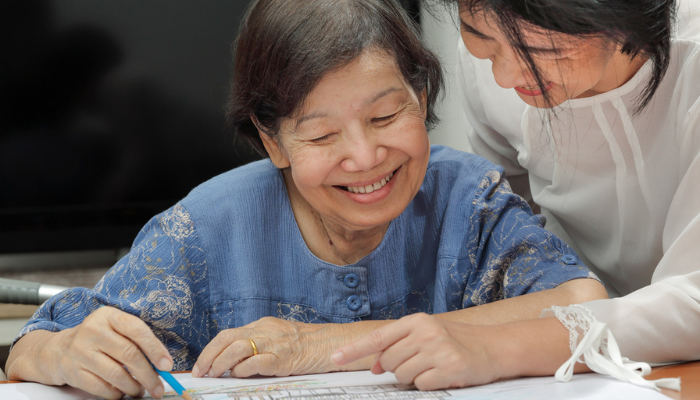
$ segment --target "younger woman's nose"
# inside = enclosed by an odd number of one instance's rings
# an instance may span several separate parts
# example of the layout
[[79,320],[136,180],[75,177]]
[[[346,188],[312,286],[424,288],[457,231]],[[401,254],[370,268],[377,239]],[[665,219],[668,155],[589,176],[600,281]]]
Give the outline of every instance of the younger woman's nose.
[[527,85],[526,84],[524,77],[530,74],[523,62],[513,55],[511,56],[496,55],[491,59],[492,63],[492,70],[496,83],[503,88],[510,89],[519,86]]
[[497,39],[490,40],[480,39],[476,39],[467,34],[463,34],[463,40],[469,52],[474,56],[480,59],[489,60],[492,62],[492,70],[497,84],[503,88],[510,89],[516,86],[520,86],[525,85],[524,76],[529,75],[529,71],[525,64],[521,61],[519,56],[509,44]]

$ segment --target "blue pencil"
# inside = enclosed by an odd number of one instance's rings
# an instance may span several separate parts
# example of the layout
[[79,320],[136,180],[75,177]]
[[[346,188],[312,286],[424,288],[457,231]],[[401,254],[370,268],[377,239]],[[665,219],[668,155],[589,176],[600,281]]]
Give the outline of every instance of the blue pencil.
[[[172,388],[174,390],[185,400],[193,400],[191,396],[187,393],[185,391],[184,387],[168,372],[159,370],[149,359],[149,362],[154,369]],[[105,303],[96,307],[99,308],[105,306]]]
[[193,400],[189,394],[185,392],[184,387],[168,372],[162,371],[157,368],[151,363],[154,369],[183,399],[188,400]]

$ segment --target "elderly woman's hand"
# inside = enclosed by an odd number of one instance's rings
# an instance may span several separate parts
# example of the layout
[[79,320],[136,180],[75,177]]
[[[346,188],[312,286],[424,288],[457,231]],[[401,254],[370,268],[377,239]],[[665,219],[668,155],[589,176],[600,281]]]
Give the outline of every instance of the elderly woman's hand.
[[[347,332],[354,330],[339,324],[313,324],[284,320],[272,317],[266,317],[242,327],[222,331],[205,347],[192,370],[192,376],[201,377],[207,374],[211,377],[219,377],[230,368],[232,377],[246,377],[258,374],[268,376],[284,376],[347,370],[332,363],[329,357],[334,349],[360,335]],[[253,342],[258,353],[254,354]]]
[[164,387],[148,359],[164,371],[172,368],[173,361],[167,350],[154,334],[145,322],[132,315],[112,307],[102,307],[93,312],[80,324],[75,327],[54,333],[42,330],[32,331],[16,343],[19,351],[9,361],[8,376],[12,379],[34,381],[54,385],[70,385],[104,398],[117,399],[127,395],[138,398],[144,394],[144,388],[156,398],[160,398],[164,392]]

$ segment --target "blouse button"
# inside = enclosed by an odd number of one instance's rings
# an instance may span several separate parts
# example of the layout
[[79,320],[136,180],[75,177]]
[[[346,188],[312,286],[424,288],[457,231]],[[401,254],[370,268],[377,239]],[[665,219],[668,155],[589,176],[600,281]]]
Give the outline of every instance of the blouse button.
[[562,256],[561,259],[565,264],[569,265],[573,265],[577,264],[577,261],[575,256],[567,254]]
[[359,278],[356,274],[352,273],[348,274],[344,277],[344,283],[347,287],[352,288],[354,288],[358,286],[359,282]]
[[362,306],[362,302],[358,295],[351,295],[347,300],[347,305],[349,309],[353,311],[357,311]]

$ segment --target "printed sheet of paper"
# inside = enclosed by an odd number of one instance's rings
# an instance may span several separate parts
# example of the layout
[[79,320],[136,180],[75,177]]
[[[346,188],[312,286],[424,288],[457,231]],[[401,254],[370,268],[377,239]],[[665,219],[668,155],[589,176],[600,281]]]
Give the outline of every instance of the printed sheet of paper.
[[[483,400],[575,399],[588,400],[599,399],[669,400],[665,396],[653,390],[640,387],[595,374],[575,375],[571,382],[565,383],[556,382],[553,377],[516,379],[472,388],[442,391],[419,391],[412,387],[400,384],[392,374],[374,375],[367,371],[274,378],[261,377],[244,379],[224,378],[194,378],[189,374],[174,374],[194,399],[205,400],[237,399],[242,400],[277,400],[281,399],[304,400],[347,400],[358,399],[415,400],[427,399],[458,400],[478,399]],[[0,385],[0,399],[6,400],[73,399],[88,400],[96,398],[76,388],[53,387],[30,383]],[[166,392],[163,399],[177,399],[181,398],[165,383]]]

